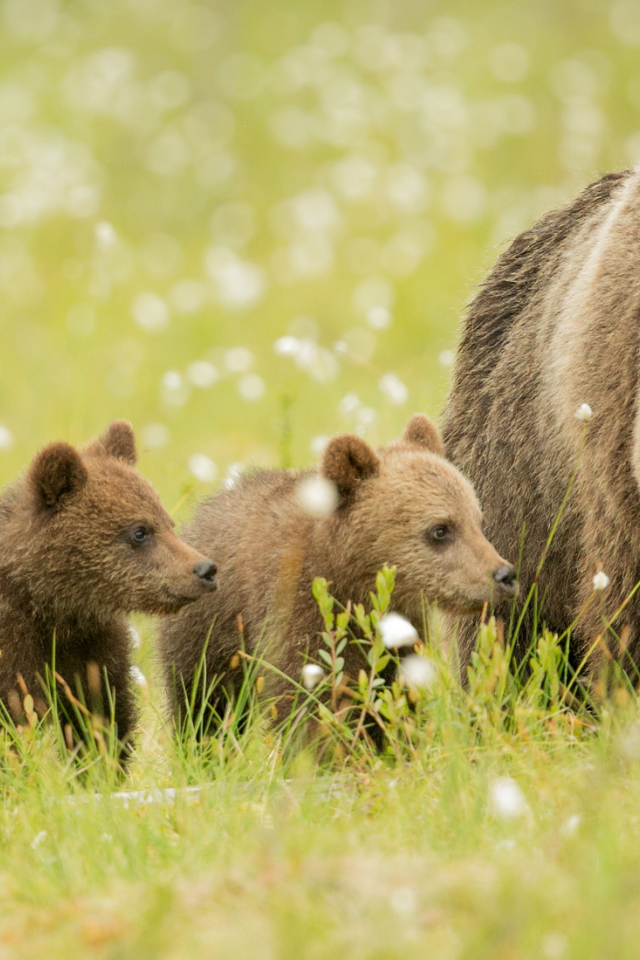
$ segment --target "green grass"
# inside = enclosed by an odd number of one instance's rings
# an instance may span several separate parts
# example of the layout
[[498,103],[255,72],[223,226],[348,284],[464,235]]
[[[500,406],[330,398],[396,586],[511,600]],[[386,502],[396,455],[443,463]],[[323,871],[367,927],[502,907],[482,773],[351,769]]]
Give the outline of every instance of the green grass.
[[[640,154],[640,20],[635,2],[439,0],[200,0],[3,0],[0,4],[0,483],[9,482],[49,439],[88,440],[116,416],[131,419],[139,437],[141,466],[179,519],[241,464],[304,465],[316,459],[324,436],[356,430],[374,444],[397,436],[414,410],[439,415],[462,308],[499,251],[514,234],[603,172],[625,168]],[[0,764],[0,957],[264,958],[568,958],[637,957],[640,931],[640,742],[636,692],[618,677],[594,686],[590,711],[573,700],[572,677],[552,640],[544,636],[531,680],[510,681],[504,649],[487,625],[467,693],[437,649],[438,692],[409,706],[398,686],[380,708],[391,725],[388,753],[376,754],[354,730],[377,696],[365,681],[349,725],[321,716],[322,755],[257,715],[242,734],[233,719],[204,752],[188,739],[178,747],[166,728],[164,695],[155,676],[153,625],[140,617],[140,665],[150,678],[134,760],[121,781],[98,751],[83,766],[71,761],[54,729],[23,732]],[[178,789],[174,802],[122,800],[114,791]],[[504,777],[516,816],[502,816],[494,801]],[[304,341],[296,360],[273,349],[283,335]],[[314,699],[299,689],[294,720]],[[338,638],[326,648],[336,670]]]
[[633,957],[637,955],[640,848],[640,735],[636,697],[622,677],[608,677],[609,696],[569,710],[564,660],[554,637],[541,637],[526,686],[509,679],[507,651],[491,621],[483,629],[468,688],[463,691],[445,653],[430,640],[425,649],[437,676],[427,690],[412,690],[395,683],[388,694],[374,690],[388,705],[374,708],[387,717],[388,744],[380,754],[352,735],[355,727],[317,703],[321,687],[297,700],[321,720],[313,745],[303,748],[270,721],[267,703],[242,733],[235,718],[203,749],[191,737],[176,743],[165,723],[157,691],[145,699],[136,755],[123,781],[107,776],[99,754],[83,769],[58,753],[50,725],[23,731],[5,754],[0,774],[0,941],[8,956],[191,957],[325,957],[337,952],[347,957]]

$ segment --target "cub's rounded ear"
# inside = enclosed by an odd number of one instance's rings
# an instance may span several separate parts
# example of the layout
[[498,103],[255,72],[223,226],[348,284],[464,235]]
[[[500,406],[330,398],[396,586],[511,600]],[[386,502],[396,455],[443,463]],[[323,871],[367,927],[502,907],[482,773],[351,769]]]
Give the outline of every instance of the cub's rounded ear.
[[107,456],[122,460],[132,466],[136,464],[137,454],[134,431],[131,424],[124,420],[114,420],[106,431],[88,445],[87,450],[90,454]]
[[29,469],[28,478],[36,498],[36,503],[39,509],[54,512],[58,510],[83,487],[88,478],[88,474],[79,454],[75,448],[64,442],[56,442],[45,447],[36,455]]
[[376,475],[379,471],[380,461],[375,452],[359,437],[351,435],[341,435],[331,439],[325,449],[322,462],[322,474],[335,484],[340,496],[344,500],[351,497],[361,481]]
[[443,443],[436,425],[425,414],[414,414],[410,419],[405,430],[402,438],[404,442],[414,446],[421,447],[431,452],[440,456],[444,456],[445,452]]

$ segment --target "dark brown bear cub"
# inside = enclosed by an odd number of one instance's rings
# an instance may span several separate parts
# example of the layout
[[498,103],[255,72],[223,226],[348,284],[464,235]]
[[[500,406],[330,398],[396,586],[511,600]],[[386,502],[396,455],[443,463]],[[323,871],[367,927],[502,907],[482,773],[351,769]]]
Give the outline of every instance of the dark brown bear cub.
[[[40,716],[47,710],[42,680],[53,668],[69,689],[91,705],[101,694],[107,715],[109,698],[113,699],[118,740],[128,745],[135,720],[134,703],[130,686],[130,639],[124,614],[137,611],[153,614],[171,614],[215,587],[215,566],[174,534],[173,523],[151,485],[135,470],[136,453],[133,429],[125,421],[115,421],[103,435],[80,451],[64,442],[50,444],[37,454],[24,477],[8,488],[0,499],[0,700],[18,723],[23,717],[27,690]],[[62,705],[62,722],[74,724],[76,713],[59,682],[57,691]],[[55,665],[51,662],[55,643]]]
[[[191,697],[195,715],[220,716],[226,696],[234,696],[242,671],[229,666],[240,645],[238,625],[241,616],[246,651],[253,652],[259,644],[271,663],[286,675],[298,681],[306,655],[316,658],[322,624],[312,593],[312,580],[320,575],[330,581],[332,593],[340,603],[367,603],[377,572],[387,563],[397,568],[393,608],[422,630],[422,601],[438,601],[440,608],[464,615],[480,610],[485,602],[512,597],[516,591],[515,570],[502,559],[482,534],[480,509],[471,486],[444,457],[441,441],[434,425],[423,415],[414,415],[401,438],[376,452],[356,436],[334,436],[325,450],[320,473],[336,487],[337,508],[322,518],[311,517],[301,506],[301,487],[314,473],[287,471],[259,472],[205,502],[183,534],[187,543],[218,558],[223,574],[218,594],[205,598],[164,622],[159,639],[166,680],[180,723],[185,719],[185,695]],[[345,670],[353,679],[364,664],[356,644],[345,649]],[[217,676],[219,684],[205,705],[197,694]],[[205,649],[206,681],[194,684]],[[276,693],[291,693],[291,684],[276,682]]]

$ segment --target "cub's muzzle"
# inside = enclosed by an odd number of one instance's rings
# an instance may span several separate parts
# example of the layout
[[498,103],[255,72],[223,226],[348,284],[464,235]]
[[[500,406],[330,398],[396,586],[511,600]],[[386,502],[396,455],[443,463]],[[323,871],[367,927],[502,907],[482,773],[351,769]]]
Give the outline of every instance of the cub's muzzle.
[[216,565],[208,561],[202,561],[194,566],[193,571],[201,586],[208,590],[214,590],[218,587],[215,575],[217,571]]
[[517,593],[518,588],[517,573],[515,566],[507,564],[502,564],[493,572],[492,577],[495,584],[494,593],[496,598],[503,599],[514,597]]

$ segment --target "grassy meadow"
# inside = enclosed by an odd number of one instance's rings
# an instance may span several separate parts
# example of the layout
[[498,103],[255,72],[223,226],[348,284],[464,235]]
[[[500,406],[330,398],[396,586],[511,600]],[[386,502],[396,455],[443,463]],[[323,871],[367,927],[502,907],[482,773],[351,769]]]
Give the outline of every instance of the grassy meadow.
[[[437,417],[443,405],[463,307],[498,253],[517,232],[602,173],[625,168],[640,155],[640,2],[636,0],[523,0],[519,2],[416,0],[0,0],[0,483],[9,482],[48,440],[86,441],[118,416],[133,421],[141,452],[140,465],[178,519],[188,518],[195,500],[231,481],[246,464],[300,466],[314,462],[332,432],[357,432],[375,445],[395,437],[415,410]],[[275,729],[267,706],[242,730],[234,717],[204,750],[171,739],[154,661],[152,622],[140,618],[141,723],[134,760],[121,779],[99,753],[83,772],[58,749],[55,731],[27,727],[0,762],[0,957],[183,958],[459,958],[495,960],[638,957],[640,930],[640,730],[635,689],[621,677],[595,686],[589,710],[578,697],[560,639],[541,635],[528,680],[512,678],[499,627],[487,622],[464,691],[432,628],[426,637],[430,682],[380,693],[374,667],[358,688],[363,708],[377,700],[390,732],[386,752],[376,754],[355,721],[349,726],[300,687],[290,724]],[[304,748],[295,723],[301,708],[318,715],[322,747]],[[340,627],[326,616],[329,648]]]

